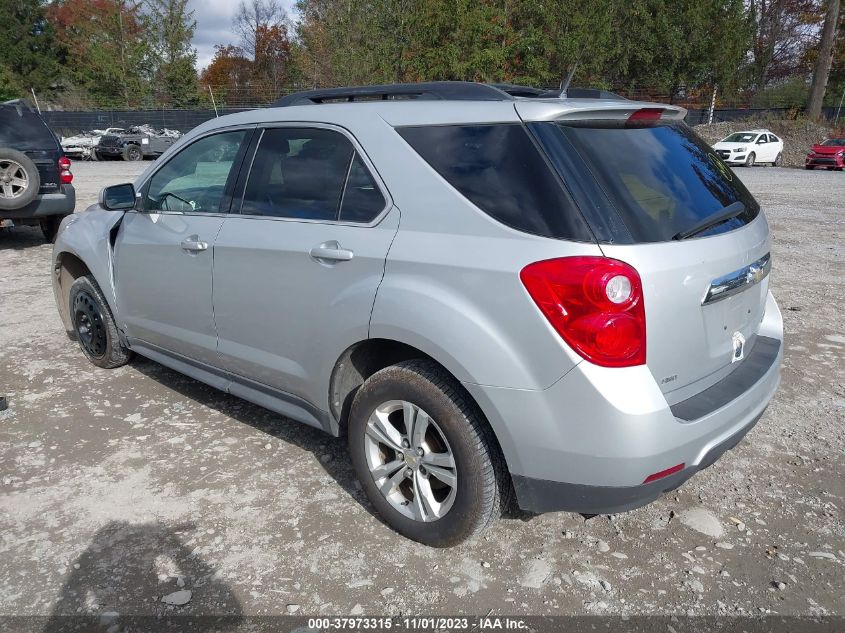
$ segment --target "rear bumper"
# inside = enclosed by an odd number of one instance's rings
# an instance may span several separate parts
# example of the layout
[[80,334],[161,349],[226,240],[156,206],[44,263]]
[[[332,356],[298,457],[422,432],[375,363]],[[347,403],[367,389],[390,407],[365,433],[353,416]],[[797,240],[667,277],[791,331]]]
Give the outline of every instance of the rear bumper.
[[30,203],[23,208],[7,211],[0,211],[0,218],[19,219],[27,219],[31,218],[38,219],[49,216],[60,215],[68,215],[74,212],[75,204],[75,189],[71,184],[60,185],[60,192],[39,195]]
[[[488,418],[500,442],[512,476],[520,508],[536,512],[564,510],[591,514],[623,511],[646,504],[714,462],[722,454],[741,440],[759,419],[778,387],[783,350],[781,316],[773,297],[769,294],[757,341],[770,345],[765,367],[759,365],[753,377],[736,370],[714,386],[671,407],[646,366],[608,370],[583,361],[549,389],[542,391],[512,390],[465,384]],[[651,475],[683,463],[681,471],[650,483],[644,483]],[[752,360],[753,350],[746,359]]]
[[624,487],[596,486],[547,481],[514,475],[512,479],[520,507],[524,510],[539,513],[561,511],[571,511],[586,514],[610,514],[632,510],[652,502],[663,494],[679,487],[695,474],[713,464],[726,452],[736,446],[758,421],[764,412],[760,412],[749,424],[743,427],[736,433],[707,451],[699,464],[687,468],[651,483]]

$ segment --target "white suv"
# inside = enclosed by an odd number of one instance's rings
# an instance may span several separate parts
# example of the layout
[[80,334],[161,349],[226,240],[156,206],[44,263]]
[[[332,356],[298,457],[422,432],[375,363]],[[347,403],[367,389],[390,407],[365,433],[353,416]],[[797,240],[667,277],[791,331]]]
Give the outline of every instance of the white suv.
[[775,166],[782,166],[783,140],[764,128],[748,131],[734,132],[724,139],[713,145],[719,157],[727,163],[737,165],[752,166],[756,163],[770,163]]

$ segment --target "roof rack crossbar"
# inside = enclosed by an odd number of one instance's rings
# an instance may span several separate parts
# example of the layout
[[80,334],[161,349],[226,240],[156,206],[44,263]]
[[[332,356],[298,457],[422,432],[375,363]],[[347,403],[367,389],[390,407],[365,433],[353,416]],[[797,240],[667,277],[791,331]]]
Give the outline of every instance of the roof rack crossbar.
[[513,96],[494,86],[480,83],[449,81],[405,84],[395,84],[319,89],[294,93],[284,96],[273,103],[273,107],[284,107],[298,105],[309,105],[333,102],[346,102],[399,99],[496,101],[512,100]]

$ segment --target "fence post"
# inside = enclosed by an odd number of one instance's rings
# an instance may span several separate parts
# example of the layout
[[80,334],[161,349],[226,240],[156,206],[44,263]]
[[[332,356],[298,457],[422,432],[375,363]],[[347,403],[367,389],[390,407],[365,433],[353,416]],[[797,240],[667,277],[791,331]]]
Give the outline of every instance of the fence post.
[[708,125],[711,125],[713,123],[713,119],[716,99],[717,90],[717,86],[718,85],[714,84],[710,107],[709,110],[708,121]]

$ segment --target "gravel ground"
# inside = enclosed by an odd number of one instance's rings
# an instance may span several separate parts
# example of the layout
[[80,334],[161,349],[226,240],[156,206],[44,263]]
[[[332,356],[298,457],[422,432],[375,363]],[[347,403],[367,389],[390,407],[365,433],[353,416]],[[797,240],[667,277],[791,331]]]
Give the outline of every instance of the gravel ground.
[[[49,285],[50,250],[33,228],[0,233],[0,394],[10,396],[10,409],[0,413],[0,614],[102,613],[385,614],[585,614],[844,614],[845,536],[845,326],[842,319],[845,273],[843,258],[845,174],[755,167],[737,172],[766,208],[774,234],[772,286],[783,311],[787,335],[782,387],[761,421],[738,447],[675,492],[636,512],[587,519],[566,512],[535,517],[513,512],[477,541],[448,551],[429,549],[399,537],[375,517],[355,482],[343,443],[141,359],[112,372],[92,367],[62,331]],[[93,201],[99,186],[131,179],[143,166],[123,163],[75,164],[80,210]]]

